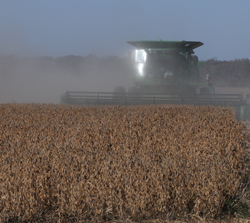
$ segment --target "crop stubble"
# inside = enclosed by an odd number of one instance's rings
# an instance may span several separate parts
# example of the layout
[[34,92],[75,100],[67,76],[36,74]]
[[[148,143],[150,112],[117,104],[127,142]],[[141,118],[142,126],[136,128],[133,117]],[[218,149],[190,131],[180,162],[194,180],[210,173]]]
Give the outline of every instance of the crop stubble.
[[26,220],[34,220],[45,216],[55,218],[75,217],[79,219],[90,219],[94,217],[105,219],[123,218],[142,219],[186,214],[191,213],[203,216],[214,216],[221,213],[226,198],[234,196],[241,183],[242,174],[244,170],[244,127],[242,123],[235,120],[231,109],[214,107],[172,106],[122,106],[80,107],[56,105],[22,104],[6,104],[0,106],[0,158],[0,208],[1,220],[15,219]]

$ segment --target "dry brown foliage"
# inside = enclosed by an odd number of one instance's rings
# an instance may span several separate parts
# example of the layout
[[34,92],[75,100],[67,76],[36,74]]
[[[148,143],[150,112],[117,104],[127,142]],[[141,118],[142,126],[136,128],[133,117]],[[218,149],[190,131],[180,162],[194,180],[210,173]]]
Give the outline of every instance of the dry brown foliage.
[[234,115],[230,108],[181,106],[117,106],[87,107],[83,108],[70,106],[29,104],[6,104],[0,106],[0,158],[0,221],[15,219],[31,221],[38,219],[76,219],[89,220],[94,218],[103,220],[114,219],[129,219],[133,220],[158,218],[166,220],[170,217],[191,214],[202,217],[213,217],[221,213],[226,198],[234,196],[239,188],[244,168],[244,143],[243,124],[235,120]]

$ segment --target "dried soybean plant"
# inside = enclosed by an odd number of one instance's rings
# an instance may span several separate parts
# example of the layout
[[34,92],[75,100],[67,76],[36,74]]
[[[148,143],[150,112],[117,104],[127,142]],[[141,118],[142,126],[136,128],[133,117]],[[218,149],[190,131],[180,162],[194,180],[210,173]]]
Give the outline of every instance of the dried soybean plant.
[[0,143],[1,147],[0,152],[0,207],[1,221],[15,219],[31,221],[44,218],[57,219],[65,219],[70,217],[80,219],[124,219],[129,217],[133,219],[146,219],[189,214],[212,217],[221,213],[226,198],[234,196],[241,183],[242,173],[244,169],[244,136],[243,131],[245,126],[235,120],[232,111],[228,108],[181,106],[125,106],[79,107],[57,105],[21,104],[6,104],[0,106],[0,130],[1,134]]

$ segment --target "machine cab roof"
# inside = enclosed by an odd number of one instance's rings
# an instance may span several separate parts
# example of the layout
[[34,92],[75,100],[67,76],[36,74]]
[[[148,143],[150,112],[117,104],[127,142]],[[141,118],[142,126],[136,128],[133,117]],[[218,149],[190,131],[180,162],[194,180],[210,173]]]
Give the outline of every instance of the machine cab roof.
[[128,43],[134,46],[138,49],[143,49],[146,51],[174,51],[176,52],[194,54],[193,49],[197,48],[203,45],[203,43],[202,42],[194,41],[163,41],[159,39],[160,40],[154,41],[128,41]]

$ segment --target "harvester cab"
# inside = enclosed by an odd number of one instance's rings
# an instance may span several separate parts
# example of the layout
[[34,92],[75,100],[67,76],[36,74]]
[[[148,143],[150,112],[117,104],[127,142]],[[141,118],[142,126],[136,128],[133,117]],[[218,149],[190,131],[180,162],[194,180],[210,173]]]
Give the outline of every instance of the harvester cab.
[[134,59],[135,61],[135,70],[134,81],[135,87],[130,88],[129,92],[149,93],[180,94],[189,94],[194,95],[198,93],[205,94],[214,93],[214,87],[209,66],[204,62],[199,62],[198,59],[193,50],[203,44],[202,42],[188,41],[163,41],[159,39],[156,41],[129,41],[128,43],[136,47]]

